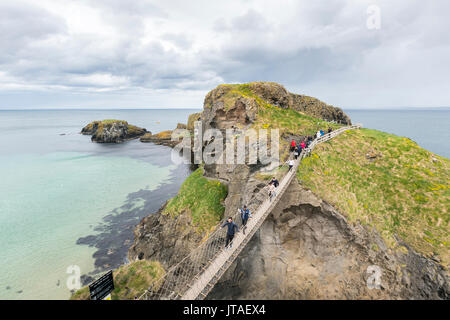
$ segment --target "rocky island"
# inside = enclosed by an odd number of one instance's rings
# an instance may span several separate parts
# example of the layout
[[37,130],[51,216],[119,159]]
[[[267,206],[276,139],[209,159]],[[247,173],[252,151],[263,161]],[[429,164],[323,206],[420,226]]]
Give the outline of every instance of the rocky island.
[[145,128],[141,128],[130,124],[126,121],[109,119],[109,120],[98,121],[94,121],[85,126],[81,131],[81,134],[88,135],[92,135],[91,140],[95,142],[104,143],[120,143],[125,141],[134,139],[138,138],[149,132]]
[[[423,149],[409,139],[369,129],[360,129],[346,132],[331,140],[316,147],[311,156],[303,160],[294,179],[276,206],[250,241],[208,295],[207,299],[450,299],[448,206],[450,195],[450,160]],[[281,178],[284,173],[282,166],[267,173],[260,163],[254,165],[244,164],[200,165],[183,184],[177,196],[169,201],[156,213],[151,213],[138,224],[135,231],[135,240],[129,251],[130,264],[122,267],[115,273],[123,279],[126,272],[128,277],[117,286],[112,298],[125,299],[149,286],[167,270],[180,261],[201,243],[224,218],[231,215],[245,203],[254,212],[267,196],[265,187],[272,176]],[[253,82],[248,84],[221,85],[207,94],[202,112],[191,116],[186,127],[191,131],[193,119],[201,119],[204,127],[225,130],[229,128],[276,128],[280,130],[281,161],[288,159],[290,138],[312,135],[320,128],[336,129],[352,120],[340,109],[326,104],[314,98],[290,93],[281,85],[269,82]],[[367,281],[374,266],[380,270],[381,287],[374,289],[368,286]],[[85,287],[74,295],[74,299],[88,298],[88,292]]]

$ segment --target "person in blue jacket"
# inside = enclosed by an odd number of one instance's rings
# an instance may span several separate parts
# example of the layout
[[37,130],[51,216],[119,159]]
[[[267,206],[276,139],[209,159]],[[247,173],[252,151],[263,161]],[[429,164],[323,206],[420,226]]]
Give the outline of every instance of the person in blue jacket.
[[246,225],[249,218],[251,214],[250,215],[250,210],[244,205],[242,209],[240,209],[241,216],[242,220],[243,233],[245,234]]
[[232,217],[229,217],[227,222],[225,222],[222,226],[222,228],[226,226],[228,227],[227,232],[226,239],[226,243],[225,248],[228,248],[229,243],[230,244],[229,248],[232,248],[232,241],[236,232],[240,231],[239,230],[238,225],[233,222]]

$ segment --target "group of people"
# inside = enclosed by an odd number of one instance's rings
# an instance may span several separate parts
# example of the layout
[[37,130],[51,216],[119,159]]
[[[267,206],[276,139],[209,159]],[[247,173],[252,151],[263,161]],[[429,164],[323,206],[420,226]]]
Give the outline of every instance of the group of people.
[[[231,248],[233,239],[236,233],[239,232],[239,226],[234,222],[232,217],[230,216],[225,223],[221,226],[222,228],[227,227],[227,232],[226,237],[225,248]],[[244,235],[245,233],[246,227],[248,220],[253,216],[245,204],[242,208],[238,209],[241,217],[242,223],[242,229]],[[275,195],[276,197],[276,189],[279,185],[279,181],[274,176],[269,183],[268,188],[270,202]]]
[[[234,222],[232,217],[228,217],[227,221],[222,225],[222,228],[227,227],[227,231],[225,248],[231,248],[233,239],[236,233],[239,232],[239,226]],[[294,157],[296,160],[303,150],[307,149],[315,138],[312,136],[307,136],[298,144],[292,138],[290,151],[294,153]],[[252,216],[249,210],[245,204],[242,208],[238,209],[240,213],[242,222],[242,230],[245,235],[246,226],[248,219]],[[274,176],[268,184],[268,191],[270,202],[276,195],[276,190],[279,185],[278,181]],[[315,134],[318,139],[326,133],[321,129]],[[291,170],[295,163],[293,159],[288,160],[289,170]],[[331,128],[328,128],[327,133],[333,132]]]
[[[321,129],[316,133],[316,137],[319,138],[325,134],[325,132]],[[330,133],[332,132],[332,128],[329,127],[326,133]]]
[[[226,241],[225,248],[232,248],[232,243],[235,233],[239,232],[239,228],[237,224],[234,222],[232,217],[230,216],[227,220],[222,226],[222,228],[227,227]],[[245,234],[246,226],[248,219],[252,217],[252,215],[250,211],[247,207],[248,206],[244,205],[243,208],[238,209],[240,213],[242,221],[242,226],[243,234]]]
[[[306,136],[298,145],[294,139],[292,139],[291,144],[291,152],[295,153],[294,154],[294,158],[297,159],[298,157],[304,149],[308,148],[312,141],[313,141],[313,137],[311,136]],[[291,165],[290,168],[291,170]]]

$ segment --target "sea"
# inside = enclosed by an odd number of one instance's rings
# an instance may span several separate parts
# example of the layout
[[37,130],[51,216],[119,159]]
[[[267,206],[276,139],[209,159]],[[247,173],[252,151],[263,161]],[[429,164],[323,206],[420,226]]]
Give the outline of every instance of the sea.
[[[134,140],[119,144],[102,144],[91,142],[90,137],[79,133],[82,127],[94,120],[120,119],[154,132],[172,129],[180,122],[186,123],[188,115],[200,109],[126,109],[120,110],[0,110],[0,299],[68,299],[78,283],[73,280],[76,275],[82,276],[80,284],[86,284],[106,271],[127,263],[127,251],[133,241],[133,230],[142,218],[157,211],[166,201],[177,193],[181,184],[191,171],[189,165],[173,163],[170,148]],[[450,151],[447,145],[450,140],[450,109],[430,110],[415,109],[411,110],[345,110],[354,123],[362,123],[364,127],[373,128],[411,138],[424,148],[442,156],[449,157]]]
[[[178,122],[186,123],[188,115],[199,110],[185,109],[171,110],[40,110],[0,111],[0,299],[67,299],[79,283],[85,284],[102,273],[127,262],[127,252],[133,240],[133,230],[142,218],[157,211],[166,201],[177,193],[181,184],[191,172],[187,164],[175,164],[171,157],[171,148],[134,140],[119,144],[103,144],[91,142],[90,136],[78,134],[84,126],[94,120],[111,119],[122,119],[155,133],[175,128]],[[81,276],[81,281],[75,281],[77,275]]]

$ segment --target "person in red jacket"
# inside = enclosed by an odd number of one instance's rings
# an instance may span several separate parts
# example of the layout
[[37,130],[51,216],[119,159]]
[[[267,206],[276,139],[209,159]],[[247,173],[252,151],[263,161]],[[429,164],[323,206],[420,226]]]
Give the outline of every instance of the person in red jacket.
[[302,141],[300,145],[300,146],[302,150],[306,148],[306,146],[305,141]]
[[296,144],[295,140],[293,139],[292,138],[291,145],[291,152],[295,150]]

